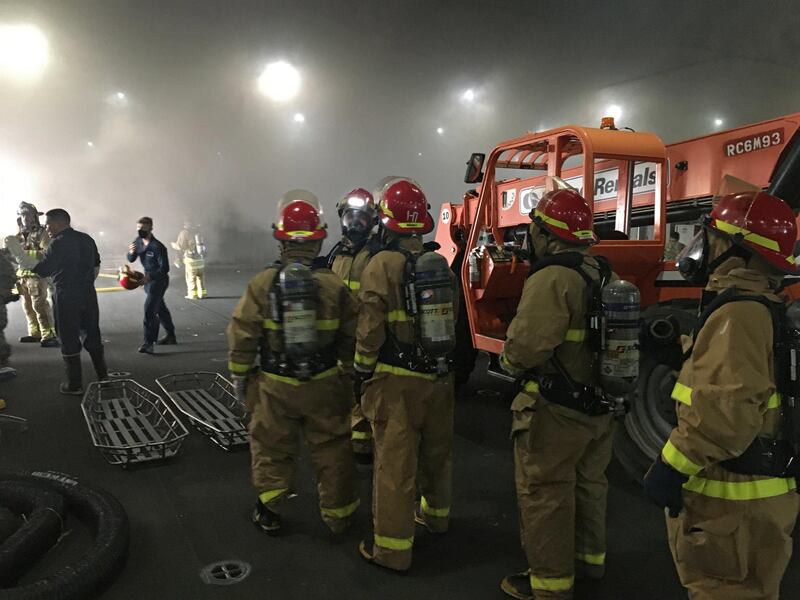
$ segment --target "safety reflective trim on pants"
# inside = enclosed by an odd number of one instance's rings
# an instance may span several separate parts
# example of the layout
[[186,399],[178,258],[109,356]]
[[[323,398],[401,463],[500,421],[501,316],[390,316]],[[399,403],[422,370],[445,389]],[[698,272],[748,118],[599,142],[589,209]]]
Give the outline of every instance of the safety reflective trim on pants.
[[407,551],[412,549],[413,545],[414,537],[404,538],[396,538],[374,534],[374,541],[375,545],[386,549],[400,551]]
[[687,405],[691,407],[692,403],[691,394],[692,390],[690,387],[683,384],[679,382],[676,382],[671,395],[672,399]]
[[662,450],[662,456],[666,462],[676,470],[681,473],[688,476],[696,475],[703,467],[693,462],[668,440]]
[[728,500],[741,501],[754,500],[779,496],[791,492],[797,488],[795,478],[773,478],[750,481],[729,482],[712,480],[694,476],[682,486],[685,490],[709,497]]
[[361,285],[359,281],[348,281],[347,284],[349,288],[350,289],[354,291],[360,290]]
[[[298,386],[308,382],[309,381],[302,381],[293,377],[283,376],[265,371],[261,371],[265,376],[271,379],[291,385]],[[338,367],[333,367],[312,376],[309,380],[314,381],[326,378],[337,374],[339,371]]]
[[529,381],[527,382],[526,382],[523,389],[527,392],[535,393],[539,393],[540,388],[538,382],[534,381]]
[[231,361],[229,361],[228,366],[228,370],[232,373],[240,374],[243,373],[247,373],[251,368],[250,364],[239,363]]
[[410,320],[408,315],[405,310],[400,309],[398,310],[393,310],[388,312],[386,318],[387,322],[405,322]]
[[767,405],[767,409],[773,409],[781,407],[781,399],[780,394],[776,391],[769,397]]
[[275,500],[282,495],[288,491],[288,488],[281,488],[279,489],[263,492],[259,494],[259,499],[261,503],[265,505]]
[[374,372],[378,373],[381,372],[395,374],[393,375],[415,377],[430,381],[436,381],[437,377],[435,374],[426,373],[422,373],[378,362]]
[[354,357],[354,362],[370,366],[377,364],[377,356],[366,356],[356,351]]
[[574,582],[574,576],[558,578],[541,578],[531,574],[530,579],[532,589],[546,591],[566,591],[572,589]]
[[371,432],[366,432],[354,430],[351,433],[351,440],[370,440],[374,437]]
[[353,514],[360,504],[360,499],[356,499],[355,501],[345,506],[337,508],[331,508],[321,507],[321,513],[324,517],[341,519],[349,517]]
[[592,565],[601,566],[605,564],[606,552],[600,553],[576,553],[575,558],[576,560]]
[[585,341],[586,337],[586,329],[568,329],[564,337],[564,341],[573,342],[580,342]]
[[426,498],[423,495],[421,498],[420,506],[424,514],[434,517],[443,518],[449,517],[450,513],[450,507],[436,508],[430,506]]

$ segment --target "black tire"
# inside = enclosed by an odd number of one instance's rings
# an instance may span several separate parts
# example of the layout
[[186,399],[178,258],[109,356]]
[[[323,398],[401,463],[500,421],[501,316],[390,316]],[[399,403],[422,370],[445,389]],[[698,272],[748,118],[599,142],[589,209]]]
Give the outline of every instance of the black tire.
[[0,503],[17,513],[26,515],[26,522],[4,542],[0,546],[0,586],[7,586],[14,583],[32,567],[58,540],[62,529],[65,507],[65,497],[45,485],[20,482],[0,482]]
[[30,584],[10,589],[0,590],[0,600],[76,600],[97,595],[115,579],[123,567],[128,554],[129,536],[129,522],[123,506],[109,492],[82,484],[71,476],[53,472],[0,470],[0,481],[27,482],[45,486],[63,495],[66,501],[68,513],[77,517],[89,527],[94,537],[93,545],[73,564],[63,568],[53,574]]
[[459,304],[459,310],[455,326],[456,340],[456,347],[454,361],[455,385],[457,389],[466,383],[474,370],[478,353],[473,344],[463,292],[460,283],[460,273],[464,258],[464,252],[461,252],[453,261],[451,269],[455,274],[459,284],[457,288],[461,296]]
[[[646,470],[661,450],[669,434],[676,423],[674,404],[670,396],[677,374],[672,368],[663,363],[661,358],[643,353],[640,360],[640,366],[637,397],[632,406],[631,412],[625,418],[624,427],[620,427],[616,435],[614,450],[617,459],[629,475],[637,481],[641,481]],[[685,301],[681,300],[652,306],[645,310],[642,317],[645,324],[653,320],[672,316],[678,321],[681,334],[690,334],[696,320],[697,301]]]

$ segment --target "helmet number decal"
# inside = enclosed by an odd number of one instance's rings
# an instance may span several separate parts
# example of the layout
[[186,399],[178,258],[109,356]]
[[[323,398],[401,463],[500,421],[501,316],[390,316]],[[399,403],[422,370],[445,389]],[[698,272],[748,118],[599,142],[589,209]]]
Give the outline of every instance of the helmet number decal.
[[407,211],[406,216],[406,222],[411,222],[415,223],[419,221],[419,212],[417,211]]

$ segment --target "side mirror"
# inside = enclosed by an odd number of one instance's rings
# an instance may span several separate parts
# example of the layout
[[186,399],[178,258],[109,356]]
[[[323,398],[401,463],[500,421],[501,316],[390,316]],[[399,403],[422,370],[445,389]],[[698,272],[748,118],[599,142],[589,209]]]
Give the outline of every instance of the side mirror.
[[481,153],[473,153],[466,164],[467,168],[464,179],[464,183],[474,184],[482,182],[483,176],[482,169],[485,158],[485,154]]

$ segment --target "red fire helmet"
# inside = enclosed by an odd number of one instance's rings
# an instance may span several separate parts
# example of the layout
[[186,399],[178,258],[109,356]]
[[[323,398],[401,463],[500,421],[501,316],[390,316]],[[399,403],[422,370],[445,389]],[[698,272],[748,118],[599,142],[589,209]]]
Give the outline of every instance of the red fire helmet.
[[273,226],[273,234],[276,239],[283,241],[301,242],[324,239],[327,235],[321,207],[317,198],[314,194],[306,190],[297,189],[286,193],[279,202],[278,207],[277,221]]
[[596,243],[597,239],[593,231],[593,217],[591,209],[585,199],[575,189],[567,188],[548,192],[544,195],[532,212],[531,217],[533,221],[553,235],[564,241],[572,244],[586,246]]
[[120,273],[119,279],[119,283],[121,287],[127,290],[131,290],[136,289],[143,284],[144,274],[140,272],[128,269]]
[[379,217],[384,227],[392,231],[405,234],[425,234],[431,232],[434,226],[433,220],[428,211],[430,207],[423,192],[416,182],[407,178],[392,178],[385,182],[380,191],[379,212]]

